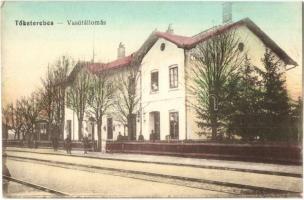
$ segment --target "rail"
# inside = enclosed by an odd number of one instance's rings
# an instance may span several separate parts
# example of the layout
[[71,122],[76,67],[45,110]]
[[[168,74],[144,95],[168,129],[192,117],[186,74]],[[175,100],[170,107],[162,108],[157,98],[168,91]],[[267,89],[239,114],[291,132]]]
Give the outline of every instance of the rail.
[[35,184],[22,180],[16,178],[10,177],[3,175],[3,178],[10,181],[17,182],[17,183],[31,187],[45,192],[58,195],[59,196],[70,196],[70,195],[57,190],[52,189],[44,187],[45,186],[42,186]]

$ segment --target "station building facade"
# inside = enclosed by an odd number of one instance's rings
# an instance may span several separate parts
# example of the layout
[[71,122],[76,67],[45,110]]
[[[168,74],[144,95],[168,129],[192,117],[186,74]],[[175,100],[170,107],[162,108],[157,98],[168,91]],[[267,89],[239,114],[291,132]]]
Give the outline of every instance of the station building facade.
[[[171,28],[164,32],[153,31],[150,35],[138,50],[129,56],[125,56],[125,47],[120,43],[118,50],[118,59],[108,63],[89,63],[86,68],[93,73],[98,72],[98,69],[105,69],[113,70],[112,77],[114,82],[116,76],[123,75],[132,64],[134,60],[140,61],[139,70],[139,78],[137,79],[136,92],[139,97],[139,102],[133,117],[135,129],[134,138],[138,139],[139,135],[143,136],[145,140],[151,139],[151,132],[155,135],[155,140],[166,140],[205,139],[197,134],[200,130],[196,123],[197,119],[195,110],[191,104],[195,103],[195,94],[188,89],[192,82],[191,72],[193,67],[192,61],[197,50],[197,45],[206,41],[215,35],[228,31],[234,31],[238,37],[240,44],[240,50],[249,57],[251,63],[255,66],[263,66],[261,60],[267,47],[282,61],[282,70],[285,70],[287,65],[297,65],[297,63],[291,58],[265,33],[254,23],[250,19],[246,18],[233,23],[229,23],[214,27],[190,37],[186,36],[176,35]],[[127,135],[126,124],[123,123],[116,117],[115,108],[109,110],[103,119],[102,132],[102,140],[116,140],[119,135]],[[73,140],[79,140],[78,131],[78,122],[76,114],[70,109],[66,107],[65,136],[70,133]],[[97,141],[97,131],[96,124],[90,116],[86,116],[84,122],[84,134],[93,135]]]

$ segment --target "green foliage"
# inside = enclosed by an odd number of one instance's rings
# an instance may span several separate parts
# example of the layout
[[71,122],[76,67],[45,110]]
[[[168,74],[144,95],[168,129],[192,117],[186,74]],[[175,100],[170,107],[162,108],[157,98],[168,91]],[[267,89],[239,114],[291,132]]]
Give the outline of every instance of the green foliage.
[[267,48],[264,56],[261,60],[264,66],[265,70],[258,70],[259,73],[262,78],[263,88],[263,103],[262,108],[263,114],[261,118],[263,122],[263,129],[260,136],[262,140],[268,140],[272,141],[277,140],[284,140],[288,139],[289,135],[289,116],[290,108],[288,104],[289,100],[285,86],[285,80],[283,76],[284,71],[281,67],[283,63]]
[[289,116],[290,116],[289,120],[290,126],[289,124],[290,129],[289,131],[290,133],[289,140],[296,141],[300,143],[302,143],[303,137],[303,101],[301,97],[300,96],[296,102],[294,102],[290,103],[290,112]]
[[235,91],[234,92],[230,99],[231,104],[229,106],[230,111],[231,115],[227,115],[227,119],[228,123],[227,132],[229,136],[233,135],[237,135],[241,137],[244,141],[250,141],[256,138],[260,134],[262,125],[262,106],[263,100],[262,83],[259,79],[256,68],[250,64],[250,60],[246,57],[245,61],[243,66],[239,68],[239,78],[233,88],[230,87],[229,90]]
[[[253,66],[247,56],[243,60],[235,50],[238,41],[231,33],[228,36],[215,38],[205,43],[198,46],[198,55],[196,58],[194,73],[194,79],[195,85],[194,89],[197,99],[197,104],[195,107],[199,121],[197,122],[203,133],[212,131],[212,140],[218,140],[224,137],[231,139],[238,135],[242,140],[247,141],[259,140],[266,141],[301,141],[302,137],[302,101],[300,98],[297,103],[289,104],[290,100],[287,94],[283,65],[282,61],[275,56],[269,49],[266,49],[264,56],[261,60],[263,64],[263,69]],[[229,57],[229,62],[222,61]]]
[[228,88],[233,86],[238,78],[238,69],[241,65],[243,61],[243,58],[238,48],[239,41],[234,32],[224,32],[226,33],[218,34],[205,42],[198,45],[194,63],[195,66],[193,71],[194,75],[194,86],[193,90],[196,95],[197,105],[194,105],[199,121],[196,122],[200,128],[205,129],[204,132],[212,132],[211,137],[214,140],[222,138],[226,124],[225,121],[228,110],[229,99],[234,91],[229,89]]

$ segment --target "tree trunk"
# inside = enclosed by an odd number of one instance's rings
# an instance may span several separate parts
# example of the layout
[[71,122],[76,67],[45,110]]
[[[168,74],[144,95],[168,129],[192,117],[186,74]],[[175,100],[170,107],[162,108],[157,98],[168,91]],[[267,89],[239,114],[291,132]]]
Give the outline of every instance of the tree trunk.
[[102,151],[102,135],[101,131],[102,125],[102,120],[98,120],[97,123],[97,128],[98,138],[97,151],[100,152]]
[[28,131],[28,147],[31,148],[32,139],[33,133],[33,128],[29,128],[31,129]]
[[65,103],[65,90],[63,90],[63,94],[62,101],[63,101],[61,107],[61,124],[60,122],[61,126],[60,133],[61,134],[63,139],[64,139],[64,135],[65,119],[65,105],[64,107]]
[[17,140],[20,140],[20,131],[16,131],[15,137],[16,136],[17,136]]
[[209,103],[210,117],[211,126],[212,134],[212,140],[216,140],[217,138],[217,118],[215,108],[214,110],[215,106],[214,103],[215,103],[213,98],[210,95],[209,99]]
[[217,124],[216,117],[214,115],[214,113],[211,119],[212,134],[212,140],[216,140],[217,136]]
[[129,119],[127,120],[128,126],[128,139],[132,141],[135,140],[136,140],[136,115],[134,114],[129,114],[127,118]]
[[83,123],[82,125],[83,120],[81,119],[79,120],[78,121],[78,140],[80,141],[81,140],[83,135],[82,134],[82,127]]
[[51,136],[51,126],[50,128],[51,124],[52,123],[48,122],[47,129],[47,135],[48,139],[53,138],[49,136]]

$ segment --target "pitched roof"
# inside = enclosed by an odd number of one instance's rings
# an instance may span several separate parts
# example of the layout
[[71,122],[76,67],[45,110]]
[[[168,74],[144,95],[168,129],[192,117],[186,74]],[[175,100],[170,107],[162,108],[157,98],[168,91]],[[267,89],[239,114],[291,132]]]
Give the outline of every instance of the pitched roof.
[[108,63],[91,63],[87,65],[87,69],[91,72],[93,73],[97,73],[103,70],[110,69],[114,69],[124,67],[130,65],[131,62],[134,54],[131,54],[131,55],[124,57],[118,59]]
[[248,18],[246,18],[241,20],[234,23],[224,25],[212,28],[202,32],[196,35],[191,37],[187,37],[173,34],[165,32],[156,32],[156,35],[159,37],[169,41],[177,45],[178,47],[188,49],[194,48],[198,43],[208,40],[211,37],[224,32],[233,28],[235,28],[244,25],[248,27],[248,29],[252,31],[256,36],[260,38],[262,42],[281,58],[285,63],[286,64],[293,65],[297,66],[298,65],[292,58],[288,56],[286,52],[279,47],[268,35],[264,32],[253,22]]
[[232,28],[238,27],[238,26],[242,25],[242,20],[231,24],[227,24],[211,28],[199,33],[200,34],[195,35],[191,37],[177,35],[166,32],[156,32],[156,35],[159,37],[169,41],[175,44],[179,47],[181,48],[188,49],[194,48],[197,44],[206,40],[214,36]]
[[120,58],[108,63],[88,63],[85,65],[89,71],[93,73],[97,73],[105,69],[116,69],[130,65],[135,62],[139,62],[140,63],[143,58],[148,52],[160,37],[175,44],[180,48],[189,49],[194,48],[197,44],[207,40],[212,37],[216,35],[234,28],[245,25],[250,30],[258,37],[260,38],[262,42],[281,58],[286,64],[293,65],[297,66],[298,65],[292,58],[288,56],[286,52],[279,47],[275,42],[254,23],[248,17],[237,22],[223,25],[211,28],[193,36],[183,36],[170,33],[166,32],[153,31],[147,39],[139,49],[139,50],[126,57]]

